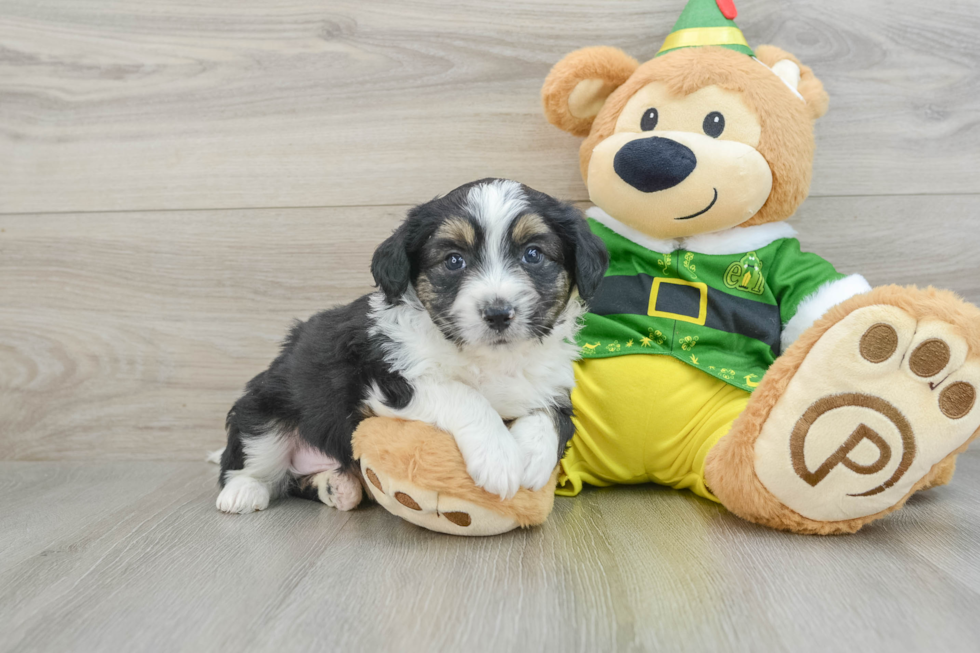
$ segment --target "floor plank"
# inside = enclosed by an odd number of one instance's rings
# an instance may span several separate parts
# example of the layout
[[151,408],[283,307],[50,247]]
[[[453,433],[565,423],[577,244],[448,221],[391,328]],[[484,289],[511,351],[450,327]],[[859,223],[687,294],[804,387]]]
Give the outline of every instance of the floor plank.
[[[372,250],[402,218],[407,206],[320,209],[0,216],[0,416],[0,460],[80,460],[107,459],[199,460],[206,449],[221,447],[224,415],[247,380],[268,365],[291,321],[372,290],[368,265]],[[980,303],[980,236],[974,228],[980,195],[892,197],[810,198],[795,221],[805,248],[822,253],[846,272],[863,272],[872,283],[932,284],[953,289]]]
[[[1,0],[0,19],[0,213],[411,203],[466,181],[487,176],[513,177],[556,195],[587,199],[577,171],[576,140],[544,123],[537,94],[547,72],[564,54],[587,45],[614,44],[641,58],[652,57],[675,20],[683,2],[652,3],[647,0],[607,0],[600,9],[587,0],[459,2],[446,0],[314,1],[212,0],[153,4],[101,0]],[[967,0],[940,3],[739,0],[739,22],[751,44],[779,44],[815,68],[832,95],[832,110],[819,124],[814,195],[980,192],[976,169],[980,159],[980,52],[974,40],[980,29],[980,4]]]
[[854,536],[825,538],[785,535],[742,522],[717,506],[686,493],[646,485],[589,491],[574,499],[558,498],[552,518],[541,528],[485,539],[452,538],[411,527],[372,505],[347,514],[296,498],[276,503],[266,512],[243,516],[224,516],[214,510],[216,468],[202,463],[0,463],[0,625],[0,650],[124,650],[359,651],[378,650],[559,651],[666,650],[678,651],[975,650],[980,627],[973,615],[980,607],[980,550],[979,453],[966,453],[954,484],[916,496],[906,509]]

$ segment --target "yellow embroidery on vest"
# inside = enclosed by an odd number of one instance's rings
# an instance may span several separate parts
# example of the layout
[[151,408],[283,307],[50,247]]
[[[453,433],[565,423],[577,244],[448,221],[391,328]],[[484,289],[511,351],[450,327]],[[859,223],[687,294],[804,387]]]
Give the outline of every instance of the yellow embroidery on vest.
[[690,271],[693,279],[697,279],[696,271],[696,267],[693,263],[694,254],[690,252],[685,254],[683,262],[683,266]]

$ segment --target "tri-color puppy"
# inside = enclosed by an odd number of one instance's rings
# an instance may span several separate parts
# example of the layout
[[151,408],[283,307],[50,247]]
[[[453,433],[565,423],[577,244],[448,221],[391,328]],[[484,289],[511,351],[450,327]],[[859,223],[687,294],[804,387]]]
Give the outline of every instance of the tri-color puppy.
[[453,435],[475,483],[502,498],[512,497],[521,485],[538,490],[546,484],[573,431],[569,393],[574,383],[572,364],[578,353],[573,338],[584,309],[581,300],[588,300],[600,282],[608,262],[604,245],[590,232],[578,209],[513,181],[488,179],[474,182],[412,209],[404,223],[375,251],[371,270],[380,289],[345,306],[322,312],[293,328],[269,369],[252,379],[227,416],[227,445],[220,456],[222,489],[216,502],[219,511],[243,513],[266,508],[270,499],[299,487],[314,473],[328,481],[320,500],[345,510],[361,502],[362,488],[350,438],[358,423],[370,414],[430,422]]

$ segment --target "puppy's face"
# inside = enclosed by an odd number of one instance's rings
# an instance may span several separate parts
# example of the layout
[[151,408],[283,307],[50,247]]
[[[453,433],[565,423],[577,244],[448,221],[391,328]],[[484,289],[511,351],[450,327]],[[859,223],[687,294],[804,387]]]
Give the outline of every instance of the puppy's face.
[[550,332],[569,299],[572,287],[577,285],[583,298],[590,296],[604,273],[607,261],[603,243],[592,235],[577,209],[520,184],[505,180],[485,180],[468,184],[412,210],[406,223],[376,252],[373,267],[375,277],[389,301],[397,301],[411,285],[420,301],[444,335],[460,345],[497,345],[546,336]]

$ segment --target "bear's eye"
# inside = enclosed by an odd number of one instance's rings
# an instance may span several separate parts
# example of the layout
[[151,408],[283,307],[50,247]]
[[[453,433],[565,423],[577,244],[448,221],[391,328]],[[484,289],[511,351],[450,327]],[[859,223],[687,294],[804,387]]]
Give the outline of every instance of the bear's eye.
[[656,108],[649,108],[644,113],[641,119],[640,127],[644,131],[649,131],[654,129],[657,124],[659,116],[658,112]]
[[705,134],[713,138],[718,138],[723,132],[725,128],[725,117],[719,112],[715,111],[708,114],[703,121],[703,130]]
[[465,266],[465,260],[459,253],[451,253],[446,257],[445,262],[446,268],[452,271],[457,271],[463,269]]

